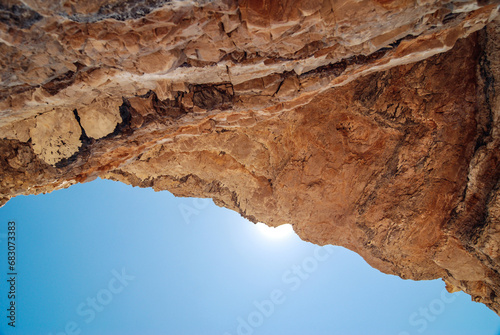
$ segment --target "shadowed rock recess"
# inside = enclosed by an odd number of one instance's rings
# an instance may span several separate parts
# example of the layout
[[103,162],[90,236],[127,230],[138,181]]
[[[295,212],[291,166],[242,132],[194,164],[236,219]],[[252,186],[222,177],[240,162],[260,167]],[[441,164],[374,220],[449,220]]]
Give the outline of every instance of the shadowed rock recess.
[[444,278],[450,293],[461,289],[499,314],[500,308],[500,37],[499,2],[485,0],[436,1],[432,0],[206,0],[190,1],[146,0],[3,0],[0,9],[0,205],[17,195],[44,193],[101,177],[137,186],[169,191],[178,196],[207,197],[253,221],[275,226],[290,222],[301,239],[315,243],[340,245],[359,253],[369,264],[383,272],[414,280]]

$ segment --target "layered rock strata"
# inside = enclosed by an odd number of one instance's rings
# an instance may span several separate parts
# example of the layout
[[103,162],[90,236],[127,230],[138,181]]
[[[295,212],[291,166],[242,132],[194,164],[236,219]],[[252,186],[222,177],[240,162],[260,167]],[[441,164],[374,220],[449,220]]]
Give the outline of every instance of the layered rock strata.
[[318,244],[337,244],[358,252],[370,264],[383,272],[414,280],[444,278],[450,291],[461,290],[500,313],[500,134],[500,76],[498,3],[485,1],[320,1],[121,1],[92,0],[78,1],[10,0],[0,4],[0,172],[0,196],[2,204],[17,195],[48,192],[99,177],[121,181],[136,186],[167,190],[178,196],[207,197],[253,221],[275,226],[290,222],[300,238]]

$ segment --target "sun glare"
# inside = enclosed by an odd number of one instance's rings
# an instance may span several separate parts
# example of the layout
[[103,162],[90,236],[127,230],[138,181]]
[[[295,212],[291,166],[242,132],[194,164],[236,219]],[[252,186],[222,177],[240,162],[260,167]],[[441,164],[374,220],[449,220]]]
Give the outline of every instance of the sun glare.
[[256,224],[258,231],[263,235],[268,238],[275,239],[283,239],[291,236],[294,232],[292,226],[289,224],[284,224],[275,228],[276,227],[270,227],[263,223],[258,223]]

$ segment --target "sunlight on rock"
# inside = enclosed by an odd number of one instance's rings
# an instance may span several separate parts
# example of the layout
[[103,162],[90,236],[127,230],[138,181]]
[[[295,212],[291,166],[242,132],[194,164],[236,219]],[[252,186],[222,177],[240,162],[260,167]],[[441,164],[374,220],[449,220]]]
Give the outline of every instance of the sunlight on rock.
[[290,238],[294,233],[292,226],[289,224],[284,224],[280,226],[276,227],[270,227],[263,223],[260,222],[256,224],[256,226],[260,234],[261,233],[264,237],[271,239],[283,239]]

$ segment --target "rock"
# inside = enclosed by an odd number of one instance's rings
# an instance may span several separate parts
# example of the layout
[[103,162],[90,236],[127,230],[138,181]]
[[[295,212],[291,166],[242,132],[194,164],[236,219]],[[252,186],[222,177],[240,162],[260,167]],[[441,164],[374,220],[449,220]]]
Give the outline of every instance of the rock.
[[500,134],[500,75],[498,3],[484,1],[301,1],[143,1],[99,0],[79,1],[11,0],[0,8],[0,64],[4,70],[0,79],[0,203],[18,195],[47,192],[100,177],[157,190],[168,190],[177,196],[207,197],[253,221],[275,226],[290,222],[301,239],[315,243],[340,245],[359,253],[369,264],[386,273],[414,280],[444,278],[449,292],[462,290],[500,314]]
[[104,98],[98,101],[93,101],[92,103],[77,110],[77,114],[80,119],[81,126],[85,131],[86,135],[92,138],[97,139],[101,138],[113,132],[118,124],[122,122],[122,120],[119,112],[119,108],[123,102],[121,98],[104,97]]
[[77,152],[81,144],[80,137],[82,132],[81,131],[80,125],[72,112],[59,109],[49,112],[36,117],[36,124],[30,131],[30,137],[32,142],[33,152],[41,158],[46,163],[54,165],[63,159],[68,158]]

